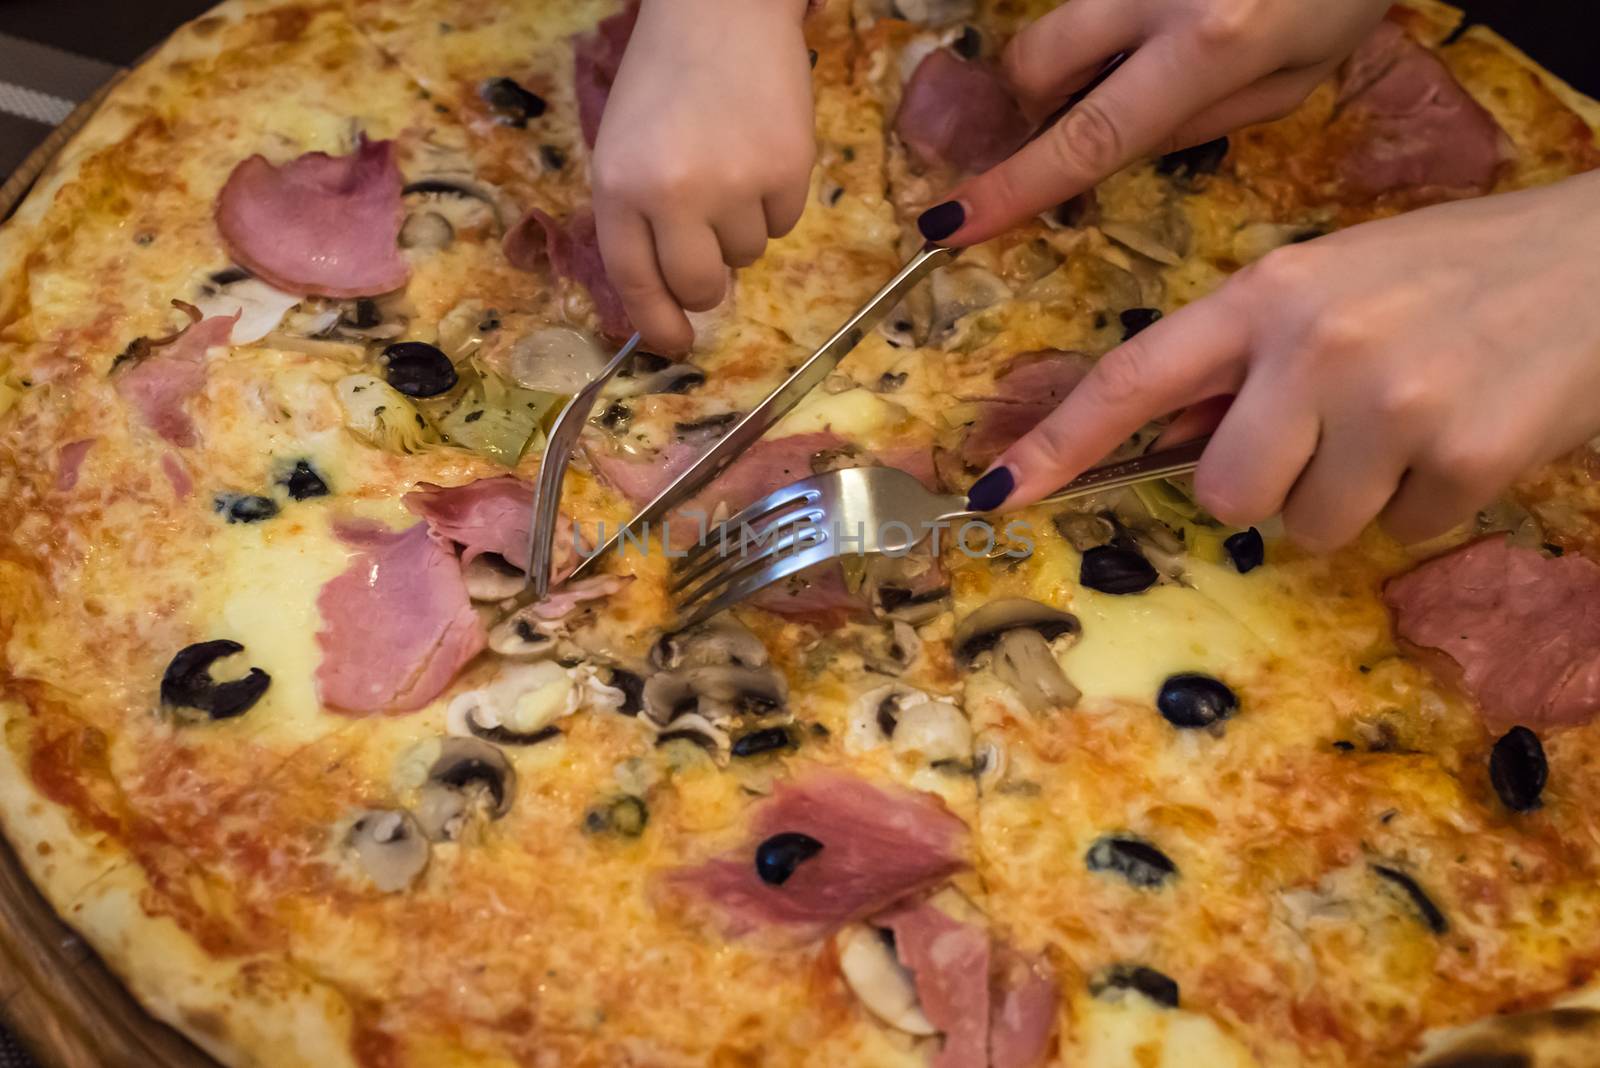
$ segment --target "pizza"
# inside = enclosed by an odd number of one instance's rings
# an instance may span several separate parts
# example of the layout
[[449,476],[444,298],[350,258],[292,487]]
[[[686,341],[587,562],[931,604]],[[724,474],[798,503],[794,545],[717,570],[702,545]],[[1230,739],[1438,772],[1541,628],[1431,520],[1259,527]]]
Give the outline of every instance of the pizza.
[[[117,87],[0,233],[0,823],[32,880],[148,1008],[226,1065],[434,1065],[1351,1066],[1579,1065],[1600,1058],[1600,454],[1587,447],[1537,472],[1456,532],[1407,549],[1376,532],[1327,557],[1297,551],[1274,525],[1231,530],[1203,512],[1181,479],[1022,512],[920,555],[850,560],[796,576],[692,630],[677,626],[667,584],[697,525],[819,470],[881,463],[957,491],[1066,395],[1101,353],[1282,246],[1424,204],[1556,181],[1600,164],[1600,111],[1493,34],[1435,3],[1398,6],[1334,77],[1285,119],[1127,168],[1093,191],[968,252],[917,290],[810,396],[693,501],[646,551],[621,552],[542,602],[516,609],[535,473],[550,419],[630,330],[595,248],[587,155],[635,13],[608,0],[230,0],[180,31]],[[564,485],[558,569],[619,525],[801,362],[918,244],[912,219],[954,180],[1003,156],[1026,131],[994,71],[999,48],[1048,4],[1015,0],[829,0],[810,13],[819,154],[806,215],[703,316],[687,360],[640,353],[606,390]]]

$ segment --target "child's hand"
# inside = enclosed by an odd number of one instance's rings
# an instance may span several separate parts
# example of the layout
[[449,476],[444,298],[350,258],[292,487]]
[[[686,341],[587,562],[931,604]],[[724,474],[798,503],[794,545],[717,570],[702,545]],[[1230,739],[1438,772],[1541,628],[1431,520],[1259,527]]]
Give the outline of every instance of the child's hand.
[[1197,498],[1219,519],[1243,526],[1281,511],[1288,534],[1312,549],[1328,549],[1350,541],[1375,516],[1402,541],[1441,533],[1489,501],[1520,474],[1584,442],[1600,425],[1600,173],[1535,190],[1429,208],[1279,250],[1235,275],[1221,290],[1170,315],[1108,354],[1055,412],[1002,456],[987,488],[973,488],[986,506],[1015,478],[1005,508],[1040,498],[1097,462],[1148,420],[1210,398],[1237,395],[1217,428],[1196,475]]
[[761,256],[768,237],[784,235],[798,220],[806,201],[814,149],[809,59],[801,28],[806,0],[646,0],[607,104],[597,142],[592,173],[599,241],[607,272],[647,346],[670,353],[688,349],[694,334],[683,310],[708,310],[723,299],[728,266],[746,266]]

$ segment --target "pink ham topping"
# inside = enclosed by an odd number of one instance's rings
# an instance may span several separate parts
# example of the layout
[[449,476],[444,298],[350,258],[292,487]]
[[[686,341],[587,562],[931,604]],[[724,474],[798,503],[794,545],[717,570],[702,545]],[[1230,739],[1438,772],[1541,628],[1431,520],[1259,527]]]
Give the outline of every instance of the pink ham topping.
[[894,933],[896,957],[911,972],[921,1007],[929,1022],[943,1033],[943,1045],[932,1061],[933,1068],[974,1068],[988,1064],[988,1035],[990,1023],[990,936],[986,929],[958,921],[930,903],[922,902],[873,917],[872,924],[890,929]]
[[534,489],[511,475],[476,480],[459,486],[446,487],[424,482],[401,499],[411,513],[427,521],[433,533],[460,545],[464,561],[469,561],[484,553],[494,553],[517,565],[524,565],[529,552],[529,528],[534,497]]
[[178,336],[132,367],[117,374],[114,379],[116,391],[136,409],[145,425],[166,441],[180,447],[191,447],[199,441],[196,428],[185,407],[187,400],[203,388],[206,375],[204,359],[209,349],[227,344],[238,315],[208,318],[192,324]]
[[973,469],[985,468],[1008,447],[1032,429],[1055,409],[1087,374],[1091,361],[1079,353],[1051,351],[1020,356],[997,378],[995,394],[978,402],[976,416],[961,446],[960,455],[964,464]]
[[60,447],[54,481],[54,489],[63,492],[72,490],[77,484],[81,466],[91,448],[95,445],[96,439],[91,438],[68,443]]
[[950,166],[967,173],[983,172],[1014,153],[1026,140],[1032,128],[993,67],[961,58],[943,47],[925,56],[907,83],[895,120],[895,130],[903,142],[927,166]]
[[397,532],[377,524],[349,522],[336,526],[338,537],[358,551],[347,569],[324,585],[317,602],[324,623],[316,638],[324,656],[317,672],[318,693],[325,705],[352,714],[407,712],[425,706],[445,690],[458,671],[484,647],[487,635],[468,598],[457,560],[443,540],[434,536],[425,522]]
[[1600,564],[1574,553],[1551,559],[1532,549],[1515,546],[1501,536],[1479,541],[1427,562],[1386,585],[1385,598],[1394,613],[1397,634],[1414,645],[1442,653],[1459,669],[1462,683],[1479,704],[1485,721],[1497,731],[1519,723],[1538,729],[1586,723],[1600,708]]
[[623,11],[600,22],[593,33],[574,38],[574,77],[581,129],[589,148],[594,148],[604,110],[639,13],[639,6],[636,0],[627,5]]
[[989,1062],[992,1068],[1034,1068],[1045,1059],[1054,1028],[1059,1000],[1059,988],[1042,963],[1030,958],[1003,944],[996,944],[992,976],[991,1013],[989,1032]]
[[[818,772],[799,782],[780,784],[772,797],[754,808],[747,843],[726,856],[672,874],[672,882],[713,907],[727,930],[735,935],[766,927],[778,927],[799,936],[821,936],[843,924],[879,912],[903,898],[936,885],[964,866],[965,825],[932,795],[895,788],[880,788],[839,772]],[[804,862],[780,885],[768,884],[758,875],[754,859],[759,845],[771,836],[792,831],[821,841],[823,848]]]
[[353,154],[336,158],[321,152],[307,153],[283,165],[274,165],[258,154],[237,165],[219,194],[214,215],[223,241],[236,261],[275,287],[291,292],[344,298],[377,294],[397,289],[406,282],[410,268],[397,243],[404,213],[401,175],[393,159],[392,142],[363,140]]
[[586,603],[608,597],[618,592],[632,581],[632,576],[596,575],[570,582],[551,591],[547,597],[531,606],[532,613],[542,619],[550,621],[557,621],[565,618]]
[[607,276],[600,253],[593,214],[585,210],[577,212],[561,223],[540,209],[530,209],[503,239],[503,251],[513,266],[530,271],[540,270],[547,264],[558,277],[569,279],[583,286],[591,297],[602,332],[616,338],[626,337],[633,331],[620,297]]
[[1345,184],[1358,193],[1372,195],[1403,188],[1430,187],[1480,193],[1492,188],[1503,156],[1503,135],[1492,117],[1461,86],[1437,56],[1410,37],[1396,24],[1386,20],[1368,37],[1343,68],[1340,81],[1340,109],[1347,120],[1359,124],[1360,138],[1340,163]]
[[160,464],[163,473],[177,498],[181,500],[187,497],[193,490],[193,481],[181,460],[174,454],[169,452],[163,455]]

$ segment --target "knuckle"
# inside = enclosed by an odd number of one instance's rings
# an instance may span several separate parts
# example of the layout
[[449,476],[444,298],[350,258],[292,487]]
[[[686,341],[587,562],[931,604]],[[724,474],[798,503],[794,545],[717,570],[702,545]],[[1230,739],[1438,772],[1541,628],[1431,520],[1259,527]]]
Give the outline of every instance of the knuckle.
[[1022,31],[1008,43],[1001,56],[1001,66],[1002,76],[1015,93],[1025,98],[1042,95],[1041,72],[1048,68],[1037,61],[1039,31],[1035,29]]
[[1125,157],[1124,139],[1118,123],[1092,95],[1070,110],[1044,140],[1055,155],[1054,162],[1064,172],[1096,177],[1109,173],[1119,168]]
[[1319,258],[1317,252],[1308,245],[1287,245],[1271,251],[1235,276],[1240,284],[1255,290],[1271,298],[1285,298],[1304,291],[1315,282],[1319,268],[1315,261]]
[[1404,419],[1411,420],[1433,413],[1438,407],[1437,392],[1433,385],[1420,375],[1402,374],[1393,377],[1379,387],[1375,394],[1373,403],[1378,414],[1385,419]]
[[1344,360],[1367,349],[1374,339],[1371,318],[1358,308],[1348,305],[1336,305],[1325,309],[1314,317],[1306,331],[1306,351],[1313,360]]
[[1196,21],[1194,28],[1195,37],[1202,47],[1216,51],[1230,50],[1251,39],[1260,22],[1258,6],[1253,0],[1232,0],[1232,2],[1212,4]]
[[1502,451],[1488,437],[1464,435],[1446,439],[1435,446],[1430,465],[1431,473],[1457,495],[1475,497],[1491,492],[1499,488],[1506,465]]

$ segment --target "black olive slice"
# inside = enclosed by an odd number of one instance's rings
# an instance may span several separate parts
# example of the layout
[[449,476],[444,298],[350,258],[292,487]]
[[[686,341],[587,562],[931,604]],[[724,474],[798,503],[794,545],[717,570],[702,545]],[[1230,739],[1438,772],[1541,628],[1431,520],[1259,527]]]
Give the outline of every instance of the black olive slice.
[[956,53],[964,59],[973,60],[979,58],[982,50],[982,36],[974,26],[964,25],[959,37],[950,45]]
[[1246,530],[1231,535],[1224,540],[1223,547],[1234,567],[1240,574],[1247,573],[1264,563],[1264,542],[1257,528],[1252,527]]
[[1099,997],[1110,990],[1132,990],[1137,991],[1156,1003],[1173,1008],[1179,1007],[1180,990],[1177,982],[1159,971],[1143,965],[1127,964],[1115,964],[1100,971],[1089,980],[1089,989],[1092,996]]
[[326,482],[306,460],[299,460],[282,483],[287,489],[289,495],[293,500],[300,501],[329,495],[331,491]]
[[543,98],[525,88],[512,79],[503,77],[487,80],[480,88],[480,96],[496,114],[502,123],[518,128],[525,128],[529,120],[541,116],[547,108],[547,103]]
[[786,727],[778,726],[749,731],[741,735],[732,742],[730,750],[732,757],[749,757],[781,749],[794,747],[795,740]]
[[808,835],[797,832],[784,832],[769,837],[758,846],[755,857],[755,865],[758,876],[767,884],[776,886],[784,884],[794,873],[800,864],[814,856],[823,849],[823,843]]
[[446,392],[455,386],[458,380],[457,371],[447,356],[435,346],[423,342],[407,341],[389,345],[383,352],[382,361],[387,382],[400,393],[417,398],[433,397]]
[[637,837],[642,833],[648,822],[649,816],[648,808],[643,800],[631,795],[624,795],[596,805],[587,811],[584,821],[584,830],[591,834],[614,833],[627,837]]
[[1383,865],[1373,864],[1372,869],[1374,873],[1401,890],[1408,898],[1427,927],[1435,934],[1442,935],[1448,931],[1448,923],[1443,913],[1420,886],[1408,875],[1394,868]]
[[272,678],[264,671],[253,666],[243,678],[219,683],[211,677],[210,668],[215,661],[242,651],[244,646],[237,642],[223,639],[198,643],[187,647],[174,656],[164,674],[160,688],[161,703],[170,709],[190,708],[203,712],[212,720],[235,717],[249,710],[268,689]]
[[1204,728],[1230,717],[1237,711],[1239,703],[1237,697],[1231,689],[1219,680],[1203,674],[1191,673],[1171,676],[1165,680],[1157,697],[1157,706],[1163,717],[1174,726],[1181,728]]
[[210,282],[217,287],[224,287],[252,277],[251,273],[244,268],[237,266],[231,266],[213,273],[209,277]]
[[1085,587],[1109,594],[1123,595],[1143,592],[1159,580],[1158,572],[1142,554],[1130,548],[1119,546],[1097,546],[1083,552],[1080,568],[1080,583]]
[[1490,778],[1496,792],[1507,808],[1520,813],[1539,808],[1548,774],[1548,764],[1541,742],[1534,732],[1523,726],[1515,726],[1494,743],[1489,762]]
[[558,727],[551,725],[532,732],[519,732],[501,725],[490,727],[483,727],[468,717],[468,728],[472,734],[488,742],[508,746],[532,746],[561,736],[563,732]]
[[1178,875],[1177,865],[1160,850],[1153,845],[1140,839],[1126,836],[1106,836],[1095,841],[1084,856],[1087,869],[1094,872],[1107,872],[1121,876],[1136,888],[1155,890]]
[[1197,175],[1214,173],[1218,170],[1230,147],[1228,137],[1221,137],[1214,140],[1163,155],[1156,164],[1157,171],[1163,175],[1189,177]]
[[257,495],[219,494],[214,499],[214,510],[225,517],[228,523],[252,523],[264,521],[275,517],[279,510],[278,504],[270,498]]
[[1141,307],[1128,309],[1120,313],[1119,320],[1123,329],[1123,341],[1128,340],[1152,325],[1162,317],[1162,312],[1154,308]]

